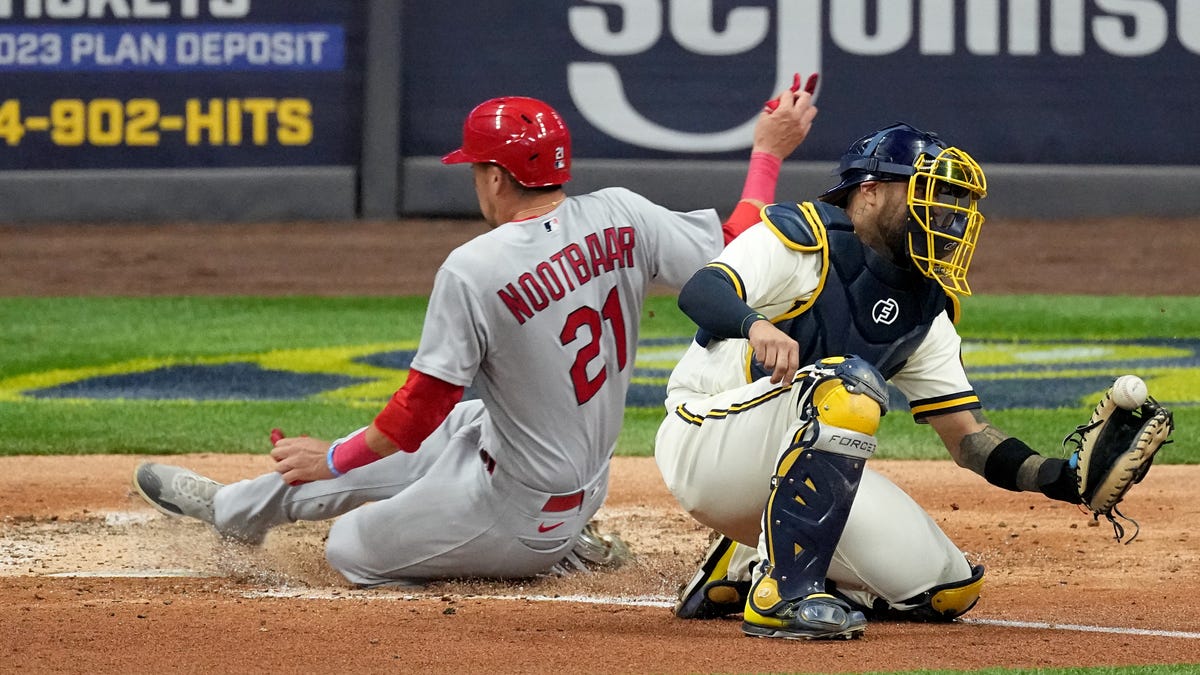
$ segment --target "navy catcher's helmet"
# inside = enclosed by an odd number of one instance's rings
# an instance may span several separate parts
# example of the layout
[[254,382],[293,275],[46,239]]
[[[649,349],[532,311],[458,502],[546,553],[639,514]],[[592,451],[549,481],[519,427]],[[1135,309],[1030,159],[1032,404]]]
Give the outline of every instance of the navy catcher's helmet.
[[839,167],[841,182],[821,195],[819,199],[845,208],[850,193],[857,185],[869,181],[903,181],[908,183],[907,199],[909,208],[907,251],[914,264],[922,274],[935,280],[951,293],[972,294],[965,280],[984,218],[978,211],[978,201],[986,196],[986,179],[982,170],[972,157],[963,151],[945,144],[936,134],[922,131],[904,123],[896,123],[854,141],[841,159]]
[[947,147],[936,134],[919,130],[906,123],[897,122],[865,136],[853,142],[842,157],[837,172],[841,178],[840,182],[819,196],[820,200],[845,208],[849,191],[858,184],[868,181],[907,181],[915,172],[916,159],[924,154],[934,157]]

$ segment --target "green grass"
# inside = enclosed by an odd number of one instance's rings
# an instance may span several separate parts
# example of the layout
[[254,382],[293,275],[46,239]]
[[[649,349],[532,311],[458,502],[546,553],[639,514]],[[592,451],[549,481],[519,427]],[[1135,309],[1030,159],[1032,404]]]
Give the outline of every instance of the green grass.
[[1200,338],[1200,297],[1132,297],[1015,295],[1011,296],[983,296],[967,298],[963,302],[959,331],[965,338],[1014,339],[1129,339],[1153,337],[1172,338]]
[[[0,383],[42,377],[62,370],[130,367],[137,362],[184,363],[274,352],[413,343],[419,339],[425,304],[424,298],[314,298],[181,297],[177,298],[0,298]],[[265,452],[267,429],[279,425],[289,432],[332,438],[369,422],[397,384],[387,380],[365,397],[314,396],[300,401],[185,401],[36,399],[0,394],[0,454]],[[1200,338],[1200,298],[1110,298],[1063,296],[992,296],[966,299],[959,332],[972,340],[1032,340],[1168,338]],[[1058,450],[1063,435],[1087,413],[1081,408],[1053,410],[1000,410],[988,414],[999,427],[1051,455]],[[915,425],[905,411],[892,411],[884,419],[880,457],[946,459],[946,452],[928,426]],[[694,329],[668,296],[650,297],[643,321],[643,338],[688,337]],[[1175,443],[1161,454],[1162,462],[1200,463],[1200,406],[1177,408]],[[619,454],[650,455],[662,409],[629,409],[618,449]]]
[[273,298],[169,297],[157,298],[0,298],[0,377],[54,368],[70,368],[150,357],[209,356],[278,349],[348,345],[419,338],[426,298]]

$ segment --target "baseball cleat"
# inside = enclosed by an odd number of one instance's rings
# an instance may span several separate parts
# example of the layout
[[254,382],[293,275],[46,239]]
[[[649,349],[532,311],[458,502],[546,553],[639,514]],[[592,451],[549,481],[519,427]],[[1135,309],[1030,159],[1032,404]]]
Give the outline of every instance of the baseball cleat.
[[572,551],[585,562],[594,565],[617,568],[632,558],[632,553],[628,545],[616,533],[605,533],[600,530],[598,524],[594,521],[588,523],[577,537]]
[[633,554],[627,543],[615,533],[603,533],[596,522],[592,521],[577,535],[573,546],[563,559],[547,571],[555,576],[564,577],[574,572],[589,573],[598,568],[615,569],[631,559]]
[[800,600],[780,603],[772,612],[760,613],[754,609],[753,603],[747,603],[742,629],[747,636],[792,639],[856,639],[865,632],[867,622],[863,613],[852,609],[843,601],[827,594],[814,594]]
[[714,619],[742,612],[751,587],[751,581],[731,581],[726,578],[736,544],[733,540],[720,534],[710,547],[700,568],[689,583],[681,587],[673,612],[679,619]]
[[181,467],[150,463],[142,463],[136,468],[133,479],[133,487],[148,503],[167,515],[192,517],[210,524],[214,524],[214,496],[224,485]]

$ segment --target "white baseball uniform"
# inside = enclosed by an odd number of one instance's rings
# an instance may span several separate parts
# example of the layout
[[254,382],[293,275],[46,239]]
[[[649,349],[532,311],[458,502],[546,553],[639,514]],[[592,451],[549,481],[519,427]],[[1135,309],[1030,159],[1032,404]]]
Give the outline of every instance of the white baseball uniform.
[[452,251],[437,274],[413,368],[454,385],[474,385],[481,399],[459,403],[444,423],[413,453],[397,453],[333,479],[289,488],[276,473],[226,486],[214,499],[218,531],[252,541],[260,540],[272,525],[344,515],[330,528],[327,559],[352,582],[368,585],[404,580],[468,576],[519,577],[540,573],[561,560],[606,496],[609,463],[621,428],[647,286],[653,282],[677,288],[719,251],[723,238],[715,211],[673,212],[621,187],[569,198],[543,217],[503,224]]
[[[797,422],[796,392],[788,382],[772,385],[768,377],[751,381],[749,343],[744,338],[712,341],[705,348],[693,342],[670,376],[666,401],[667,415],[656,436],[655,458],[665,481],[684,509],[702,523],[750,548],[758,547],[762,516],[779,453],[786,447]],[[893,602],[909,598],[935,585],[969,578],[971,571],[961,552],[906,493],[867,466],[828,573],[842,591],[863,591]],[[823,264],[821,251],[798,250],[765,224],[757,224],[732,241],[712,263],[732,271],[740,281],[746,304],[770,318],[801,305],[819,289]],[[891,381],[915,408],[919,405],[927,412],[973,394],[960,360],[960,337],[944,312],[935,319],[925,337]],[[736,554],[742,566],[730,576],[746,578],[745,567],[755,554],[744,548]]]

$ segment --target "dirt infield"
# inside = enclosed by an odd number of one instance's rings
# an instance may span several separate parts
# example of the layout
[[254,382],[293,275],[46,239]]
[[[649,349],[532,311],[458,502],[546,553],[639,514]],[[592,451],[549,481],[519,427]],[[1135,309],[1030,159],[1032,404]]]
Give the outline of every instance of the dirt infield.
[[[265,224],[258,225],[184,224],[167,227],[124,225],[0,227],[0,296],[244,294],[363,295],[428,293],[435,268],[455,246],[482,232],[482,222],[462,220],[408,220],[396,222]],[[1192,295],[1200,288],[1195,261],[1200,259],[1200,222],[1200,218],[1152,220],[1115,219],[1065,222],[987,221],[971,270],[971,284],[976,293],[1059,293],[1109,295]]]
[[[322,562],[323,524],[298,524],[275,531],[260,550],[223,544],[201,524],[162,517],[129,493],[128,480],[138,456],[0,457],[0,670],[15,672],[514,672],[527,673],[854,672],[924,668],[1033,667],[1200,662],[1200,545],[1193,530],[1200,513],[1193,487],[1200,479],[1199,467],[1159,466],[1131,493],[1124,510],[1141,523],[1141,534],[1127,547],[1075,508],[1033,495],[1002,492],[948,462],[872,462],[922,504],[971,558],[989,569],[983,599],[964,621],[949,626],[874,621],[863,640],[831,644],[742,638],[736,621],[686,622],[673,619],[667,606],[677,585],[689,576],[708,536],[674,504],[649,458],[615,459],[612,491],[600,516],[603,527],[620,532],[638,553],[634,562],[614,572],[507,583],[466,582],[366,592],[350,588]],[[481,230],[478,222],[427,222],[235,226],[217,225],[0,228],[0,295],[376,294],[425,292],[444,253]],[[1200,235],[1191,221],[1078,223],[988,223],[971,282],[978,293],[1191,294],[1199,288]],[[227,481],[267,471],[266,456],[191,455],[171,459]]]
[[[1107,525],[1097,526],[1074,508],[1032,495],[1005,494],[947,462],[879,462],[875,467],[912,494],[963,549],[988,568],[986,590],[969,623],[938,625],[874,622],[862,641],[832,644],[758,640],[741,637],[738,621],[675,621],[666,605],[677,584],[689,575],[708,535],[677,508],[648,458],[616,458],[611,495],[600,515],[603,527],[620,532],[639,554],[633,563],[610,573],[513,583],[444,583],[421,589],[362,592],[347,587],[322,563],[322,525],[298,524],[274,531],[261,550],[223,544],[201,523],[163,517],[128,492],[128,479],[139,457],[0,458],[0,551],[0,642],[7,671],[16,672],[336,672],[553,673],[840,672],[925,668],[971,668],[994,665],[1037,667],[1145,663],[1200,663],[1200,581],[1195,574],[1200,558],[1193,525],[1200,515],[1192,486],[1200,474],[1194,467],[1157,466],[1126,502],[1143,529],[1131,545],[1116,544]],[[265,457],[198,455],[175,459],[224,481],[266,471]],[[1086,633],[1070,625],[1112,630]]]

